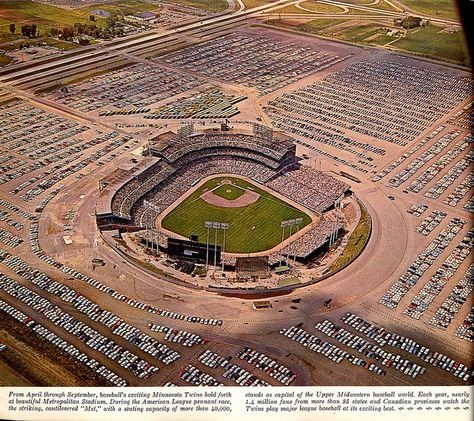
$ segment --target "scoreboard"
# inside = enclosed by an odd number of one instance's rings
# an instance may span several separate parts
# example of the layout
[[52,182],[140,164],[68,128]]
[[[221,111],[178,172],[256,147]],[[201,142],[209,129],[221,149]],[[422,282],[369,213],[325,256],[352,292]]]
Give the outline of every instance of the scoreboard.
[[221,261],[221,246],[216,246],[212,244],[207,245],[206,243],[192,242],[192,241],[168,238],[168,253],[169,257],[176,259],[192,261],[198,263],[206,263],[206,254],[208,257],[208,263],[213,264],[215,260],[218,265]]

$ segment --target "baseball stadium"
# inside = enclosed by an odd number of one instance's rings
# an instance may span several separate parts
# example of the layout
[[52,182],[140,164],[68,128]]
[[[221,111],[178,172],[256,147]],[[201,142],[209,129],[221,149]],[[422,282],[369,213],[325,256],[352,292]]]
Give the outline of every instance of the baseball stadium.
[[355,199],[348,185],[327,174],[297,162],[295,145],[287,135],[259,124],[230,127],[225,124],[197,127],[190,124],[180,127],[176,132],[167,131],[150,140],[142,152],[143,161],[129,170],[119,168],[100,181],[101,192],[96,207],[97,224],[103,232],[133,233],[146,252],[163,253],[170,261],[186,262],[185,267],[202,264],[205,268],[240,274],[254,273],[266,277],[271,269],[281,272],[285,269],[289,271],[296,262],[305,265],[324,255],[349,225],[342,210],[343,202]]

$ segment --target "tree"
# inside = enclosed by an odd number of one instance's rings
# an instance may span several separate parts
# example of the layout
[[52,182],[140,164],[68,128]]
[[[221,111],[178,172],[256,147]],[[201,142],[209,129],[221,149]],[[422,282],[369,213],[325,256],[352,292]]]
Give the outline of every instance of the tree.
[[9,26],[10,33],[13,34],[15,33],[16,27],[15,23],[11,23]]
[[37,28],[36,24],[32,24],[31,27],[30,33],[33,38],[37,36]]
[[91,15],[90,14],[89,19],[91,22],[95,22],[96,20],[95,16],[93,15]]
[[74,35],[74,30],[72,27],[68,26],[67,26],[63,28],[62,33],[62,38],[65,40],[70,40]]
[[31,30],[29,25],[22,25],[21,28],[21,32],[24,37],[29,37],[31,32],[30,32]]
[[74,23],[74,29],[77,34],[81,34],[84,33],[84,25],[82,23],[78,22],[76,23]]
[[402,23],[402,27],[405,29],[410,29],[415,28],[420,26],[422,19],[423,18],[412,16],[408,16],[408,17],[404,19]]

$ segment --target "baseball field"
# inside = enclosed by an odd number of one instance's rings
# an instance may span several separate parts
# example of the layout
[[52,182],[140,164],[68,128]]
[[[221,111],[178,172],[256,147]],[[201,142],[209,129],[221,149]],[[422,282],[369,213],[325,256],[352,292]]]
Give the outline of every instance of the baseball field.
[[[227,222],[230,226],[226,232],[225,251],[233,253],[252,253],[271,249],[281,242],[282,232],[280,225],[281,221],[296,218],[303,218],[299,230],[311,223],[311,217],[268,192],[247,181],[238,178],[228,177],[210,179],[173,209],[162,221],[162,227],[188,238],[193,234],[198,236],[198,241],[206,243],[207,239],[207,230],[204,225],[205,221]],[[205,197],[211,194],[223,199],[225,203],[221,206],[209,203]],[[218,244],[221,245],[223,240],[223,230],[218,230]],[[215,237],[215,231],[211,228],[209,242],[213,244]],[[287,237],[289,232],[288,227],[284,236]],[[245,204],[246,197],[251,199]],[[297,230],[294,226],[293,233]]]

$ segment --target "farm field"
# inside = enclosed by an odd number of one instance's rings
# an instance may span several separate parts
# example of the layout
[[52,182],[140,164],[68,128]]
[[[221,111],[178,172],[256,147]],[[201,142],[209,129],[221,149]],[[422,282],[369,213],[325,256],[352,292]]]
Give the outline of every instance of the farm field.
[[228,5],[225,0],[173,0],[172,3],[173,3],[185,6],[197,8],[214,12],[221,12],[226,9]]
[[457,12],[455,9],[455,5],[454,1],[450,0],[403,0],[402,3],[409,8],[413,10],[418,12],[423,13],[430,15],[444,17],[454,19],[458,18]]
[[346,21],[340,19],[314,19],[303,23],[282,19],[274,19],[266,22],[267,24],[279,27],[284,27],[304,32],[356,43],[384,46],[388,43],[393,47],[398,50],[440,60],[452,62],[463,65],[469,66],[469,55],[465,41],[464,33],[462,30],[452,33],[445,31],[442,27],[428,24],[427,26],[409,30],[406,37],[398,38],[385,35],[388,29],[394,26],[390,21],[382,22],[350,20]]
[[442,31],[442,28],[434,26],[427,26],[427,27],[408,33],[406,37],[394,42],[393,46],[407,52],[410,52],[433,58],[445,59],[466,65],[469,63],[469,56],[464,37],[464,33],[460,31],[453,33]]

